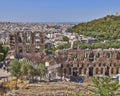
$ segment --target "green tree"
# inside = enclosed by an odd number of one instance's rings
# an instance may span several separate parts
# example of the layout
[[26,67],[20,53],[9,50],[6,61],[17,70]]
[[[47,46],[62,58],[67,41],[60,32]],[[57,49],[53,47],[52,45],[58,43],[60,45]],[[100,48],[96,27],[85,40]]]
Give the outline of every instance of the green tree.
[[4,58],[5,58],[7,54],[9,49],[8,46],[3,46],[1,43],[0,45],[0,52],[1,54],[0,61],[4,60]]
[[69,42],[69,38],[66,36],[62,36],[63,41],[65,41]]
[[112,82],[110,77],[105,77],[107,78],[100,78],[102,79],[96,78],[92,78],[92,80],[93,84],[87,88],[91,93],[92,91],[92,96],[118,96],[116,94],[120,86],[119,85],[117,80],[113,81]]
[[21,70],[21,65],[18,59],[15,59],[11,61],[10,64],[10,72],[12,76],[16,77],[16,81],[15,88],[17,88],[17,82],[21,75],[21,71],[20,68]]
[[38,70],[38,74],[40,77],[40,81],[43,75],[44,75],[46,70],[45,69],[45,65],[41,64],[40,64],[37,69]]
[[21,73],[22,78],[23,77],[28,75],[28,68],[30,67],[27,67],[31,64],[25,59],[23,59],[20,61],[21,67],[20,69]]
[[29,63],[27,69],[28,67],[27,71],[28,70],[29,82],[33,82],[34,80],[34,76],[35,76],[37,72],[38,71],[34,68],[35,67],[30,64]]

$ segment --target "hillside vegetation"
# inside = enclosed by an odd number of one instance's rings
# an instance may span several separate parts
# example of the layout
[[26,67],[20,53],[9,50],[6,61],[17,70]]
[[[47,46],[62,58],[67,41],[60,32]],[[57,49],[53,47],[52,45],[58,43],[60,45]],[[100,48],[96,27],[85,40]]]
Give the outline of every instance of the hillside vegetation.
[[108,15],[107,16],[96,20],[93,20],[89,22],[83,23],[76,25],[72,28],[72,32],[73,32],[85,35],[86,36],[90,36],[98,39],[99,41],[104,40],[113,40],[120,39],[120,16]]

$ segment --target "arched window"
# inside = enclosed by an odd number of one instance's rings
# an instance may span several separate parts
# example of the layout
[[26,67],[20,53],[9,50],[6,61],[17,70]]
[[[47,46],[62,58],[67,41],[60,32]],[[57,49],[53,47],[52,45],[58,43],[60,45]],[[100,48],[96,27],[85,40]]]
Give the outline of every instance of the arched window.
[[19,53],[22,53],[23,51],[23,50],[22,46],[19,46],[18,49]]
[[92,51],[89,55],[89,61],[93,61],[94,59],[94,53]]
[[110,58],[110,53],[106,53],[106,57],[109,58]]
[[31,34],[27,32],[26,35],[26,43],[30,43],[31,38]]
[[101,63],[99,63],[99,68],[101,65]]
[[79,74],[82,74],[82,68],[79,68]]
[[17,37],[18,41],[18,43],[22,43],[23,41],[23,34],[19,32],[17,34],[18,39]]
[[77,72],[78,74],[77,67],[74,67],[73,70],[73,76],[77,77]]
[[100,53],[97,53],[96,56],[98,59],[100,57]]
[[120,60],[120,52],[118,52],[116,56],[116,59],[119,60]]
[[26,46],[26,53],[30,53],[31,51],[31,47],[30,46]]
[[116,74],[120,73],[119,72],[119,67],[117,67],[116,70]]
[[111,68],[111,74],[115,73],[114,72],[114,68]]
[[103,74],[103,68],[101,68],[101,74]]
[[93,67],[90,67],[88,73],[89,71],[89,76],[93,76],[93,69],[94,71]]
[[110,69],[108,65],[105,69],[105,75],[108,76],[109,76],[109,69]]
[[39,44],[40,42],[40,33],[37,32],[35,35],[35,40],[34,38],[35,42],[35,43]]

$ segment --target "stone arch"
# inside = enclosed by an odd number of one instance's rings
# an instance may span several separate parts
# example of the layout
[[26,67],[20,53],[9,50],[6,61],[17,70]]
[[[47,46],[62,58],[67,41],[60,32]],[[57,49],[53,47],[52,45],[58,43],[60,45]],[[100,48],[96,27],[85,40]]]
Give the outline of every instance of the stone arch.
[[31,46],[29,45],[30,46],[26,46],[26,53],[31,53]]
[[94,61],[94,53],[92,51],[89,55],[89,61]]
[[105,75],[108,76],[109,76],[109,69],[111,69],[107,66],[105,69]]
[[77,71],[78,73],[77,68],[78,67],[74,67],[73,70],[72,74],[73,72],[73,76],[77,77]]
[[88,72],[89,76],[93,76],[93,67],[89,67],[89,71]]
[[116,55],[116,59],[119,60],[120,60],[120,53],[119,51]]
[[100,52],[96,53],[96,58],[99,58],[100,57],[100,53],[98,53]]
[[82,68],[79,68],[79,74],[82,74]]
[[19,53],[23,53],[23,47],[22,46],[18,46],[18,49]]
[[22,33],[17,33],[18,37],[18,43],[22,43],[23,41],[23,37]]
[[119,67],[117,67],[116,70],[116,74],[120,73],[119,72]]
[[30,43],[31,39],[31,32],[26,32],[26,43]]
[[103,74],[103,68],[102,67],[100,71],[102,71],[99,73]]
[[110,58],[111,56],[111,55],[108,51],[106,54],[106,58]]
[[101,67],[101,63],[99,63],[99,67]]

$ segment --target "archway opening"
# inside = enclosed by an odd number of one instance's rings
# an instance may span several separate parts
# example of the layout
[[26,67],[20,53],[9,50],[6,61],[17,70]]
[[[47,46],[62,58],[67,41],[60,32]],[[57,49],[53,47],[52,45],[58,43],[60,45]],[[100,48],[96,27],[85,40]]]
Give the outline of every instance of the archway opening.
[[77,68],[75,66],[73,69],[73,76],[77,77]]
[[94,61],[94,53],[93,52],[89,54],[89,61]]
[[89,70],[89,76],[93,76],[93,67],[90,67]]
[[109,69],[108,65],[105,69],[105,75],[108,76],[109,76]]
[[120,73],[119,72],[119,67],[117,67],[116,70],[116,74]]

